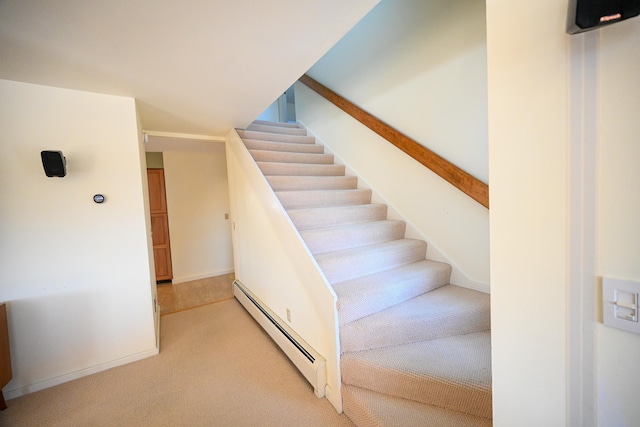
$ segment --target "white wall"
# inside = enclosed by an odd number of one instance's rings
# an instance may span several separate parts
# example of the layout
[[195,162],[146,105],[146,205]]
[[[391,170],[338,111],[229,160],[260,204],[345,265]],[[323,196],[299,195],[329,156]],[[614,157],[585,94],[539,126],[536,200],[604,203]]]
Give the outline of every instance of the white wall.
[[488,182],[486,78],[486,41],[485,2],[476,0],[461,0],[454,2],[443,0],[407,0],[399,2],[383,0],[308,71],[309,75],[389,124],[447,159],[484,182]]
[[229,214],[229,196],[225,148],[224,143],[214,142],[205,142],[190,150],[182,151],[166,151],[163,156],[164,164],[174,284],[233,272],[233,259],[230,220],[225,218],[225,214]]
[[[307,74],[483,181],[488,182],[486,68],[486,48],[484,2],[469,0],[455,2],[410,0],[401,2],[383,1],[313,67]],[[454,268],[452,283],[487,291],[489,287],[489,218],[487,210],[424,167],[319,97],[302,84],[297,84],[296,89],[296,117],[317,136],[369,186],[373,189],[408,222],[429,245],[429,257],[450,261]]]
[[[515,7],[496,0],[488,0],[489,130],[491,197],[491,256],[494,393],[494,426],[582,425],[636,426],[640,415],[637,399],[640,370],[637,366],[640,337],[601,325],[600,297],[588,302],[599,290],[594,275],[640,280],[640,175],[636,167],[640,159],[638,112],[640,108],[640,59],[636,52],[640,36],[640,20],[631,20],[584,35],[568,36],[563,32],[567,6],[550,0]],[[577,280],[581,292],[575,293],[575,275],[584,275]],[[574,362],[583,363],[583,371],[574,371]],[[571,325],[582,317],[582,330]],[[535,21],[535,31],[522,30]],[[575,306],[588,311],[576,316]],[[577,349],[583,352],[577,360],[573,352]]]
[[326,360],[327,386],[325,390],[326,396],[338,412],[342,411],[340,386],[338,327],[336,303],[337,297],[265,178],[236,132],[231,130],[226,140],[232,214],[236,278],[278,316],[285,322]]
[[[0,80],[0,171],[0,237],[0,300],[8,302],[13,379],[5,388],[6,396],[10,398],[100,370],[157,353],[152,302],[152,275],[147,244],[148,219],[145,214],[144,179],[134,100]],[[45,177],[40,158],[40,150],[62,150],[67,159],[68,176],[62,178]],[[105,194],[107,201],[99,206],[91,198],[97,193]]]
[[269,105],[269,107],[258,116],[257,120],[263,120],[276,122],[280,121],[279,106],[279,98]]
[[[598,168],[597,214],[598,222],[598,255],[597,272],[599,276],[620,278],[640,281],[640,161],[640,121],[638,117],[640,110],[640,56],[637,51],[640,44],[640,19],[636,18],[599,30],[600,42],[598,56]],[[607,327],[600,324],[598,330],[597,370],[598,374],[598,417],[600,426],[636,426],[640,419],[640,406],[637,401],[640,388],[640,336]]]
[[495,427],[520,426],[563,426],[566,422],[567,340],[568,214],[568,66],[568,36],[564,32],[567,3],[550,0],[514,4],[496,0],[487,0],[488,95],[489,103],[489,161],[490,183],[492,339],[494,422]]

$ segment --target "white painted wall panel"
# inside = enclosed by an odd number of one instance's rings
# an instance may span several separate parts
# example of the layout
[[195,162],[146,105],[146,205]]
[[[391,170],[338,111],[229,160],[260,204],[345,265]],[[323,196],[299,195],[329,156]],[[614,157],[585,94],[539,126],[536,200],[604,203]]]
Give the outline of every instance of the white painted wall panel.
[[356,104],[486,183],[488,179],[486,42],[485,1],[463,0],[454,2],[443,0],[406,0],[402,1],[383,1],[377,6],[309,70],[309,75]]
[[521,3],[487,0],[488,93],[491,250],[491,286],[494,425],[498,427],[517,426],[565,426],[567,419],[567,354],[568,192],[568,37],[564,32],[567,4],[553,0]]
[[[640,281],[640,160],[640,80],[640,57],[637,51],[640,41],[640,19],[633,19],[600,30],[598,85],[598,213],[598,264],[598,276],[613,277]],[[607,327],[600,324],[598,328],[598,417],[600,426],[635,426],[640,418],[640,407],[638,403],[638,393],[640,381],[640,367],[638,363],[640,352],[640,336]]]
[[[144,181],[134,99],[115,97],[0,80],[0,169],[2,173],[0,180],[0,300],[9,302],[10,339],[13,362],[13,379],[4,390],[8,398],[156,352],[150,268],[143,186]],[[40,150],[62,150],[67,159],[67,176],[63,178],[46,178],[40,159]],[[97,193],[105,194],[107,201],[99,206],[91,198]]]
[[194,151],[168,151],[163,154],[165,175],[174,283],[189,281],[233,272],[233,260],[230,219],[225,219],[225,214],[229,214],[229,193],[224,143],[211,142]]
[[288,309],[291,315],[288,325],[326,359],[327,378],[326,397],[338,411],[342,411],[340,388],[338,325],[336,303],[337,297],[280,203],[236,132],[232,130],[226,140],[232,213],[236,278],[277,315],[282,319],[287,319]]

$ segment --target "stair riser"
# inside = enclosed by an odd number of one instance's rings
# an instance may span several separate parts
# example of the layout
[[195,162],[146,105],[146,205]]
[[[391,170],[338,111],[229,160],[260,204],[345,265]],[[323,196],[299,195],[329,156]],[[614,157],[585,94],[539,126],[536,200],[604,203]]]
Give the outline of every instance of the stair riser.
[[[351,421],[356,426],[365,426],[367,427],[382,426],[373,411],[369,409],[367,405],[355,396],[350,394],[348,389],[353,387],[348,387],[342,386],[343,412]],[[415,425],[413,422],[409,425]]]
[[339,321],[341,326],[361,318],[383,310],[410,299],[448,284],[450,279],[451,271],[451,265],[429,260],[423,260],[418,263],[406,266],[394,271],[374,277],[372,276],[334,284],[334,289],[338,296],[337,306],[339,311]]
[[290,210],[288,213],[296,227],[299,231],[317,228],[329,227],[366,222],[382,220],[387,219],[387,205],[369,204],[356,206],[318,209]]
[[267,132],[260,132],[245,130],[237,130],[239,136],[243,139],[253,139],[269,141],[282,142],[289,142],[300,143],[315,144],[315,137],[309,136],[287,135],[273,133]]
[[492,398],[490,390],[473,390],[463,386],[454,384],[449,384],[434,380],[412,378],[408,376],[391,377],[381,372],[376,372],[372,370],[366,370],[366,374],[358,376],[349,373],[363,370],[358,369],[349,362],[342,361],[343,383],[395,396],[427,404],[446,408],[485,418],[491,418]]
[[273,151],[292,152],[307,153],[324,154],[324,148],[322,145],[314,144],[305,144],[297,143],[279,142],[255,140],[245,139],[244,142],[246,147],[250,150],[262,150]]
[[395,240],[402,239],[405,233],[405,223],[400,221],[382,221],[377,223],[365,224],[360,226],[342,227],[330,229],[302,231],[301,234],[305,242],[313,254],[319,254],[329,252],[364,246]]
[[342,354],[341,369],[343,383],[385,394],[454,410],[485,418],[491,418],[491,337],[489,331],[467,334],[372,350]]
[[296,209],[353,205],[361,205],[370,203],[371,199],[371,194],[370,190],[346,190],[324,191],[280,191],[276,193],[282,204],[285,209]]
[[357,188],[357,178],[352,176],[341,176],[337,177],[327,176],[318,177],[296,176],[269,176],[266,178],[274,191],[290,191],[313,190],[352,190]]
[[306,136],[307,134],[306,130],[301,128],[296,128],[280,127],[264,125],[256,124],[250,124],[246,129],[250,131],[265,132],[280,134],[297,135]]
[[428,427],[491,427],[492,423],[490,419],[483,418],[447,409],[373,392],[356,387],[343,385],[342,389],[343,405],[343,411],[355,425],[359,426]]
[[260,162],[256,162],[265,176],[275,175],[298,176],[344,176],[345,172],[345,167],[342,165],[316,165],[308,164],[286,163]]
[[327,154],[321,154],[295,153],[274,151],[250,150],[250,152],[256,162],[267,162],[290,163],[319,164],[334,164],[334,159],[333,155]]
[[373,273],[394,268],[401,265],[419,261],[425,258],[426,252],[426,244],[416,241],[401,247],[383,248],[374,252],[365,250],[343,251],[338,252],[339,255],[333,252],[316,256],[318,262],[330,283],[336,283]]
[[281,128],[279,127],[290,128],[301,128],[300,124],[298,123],[280,122],[276,122],[261,120],[254,120],[252,124],[255,124],[271,126],[275,128]]

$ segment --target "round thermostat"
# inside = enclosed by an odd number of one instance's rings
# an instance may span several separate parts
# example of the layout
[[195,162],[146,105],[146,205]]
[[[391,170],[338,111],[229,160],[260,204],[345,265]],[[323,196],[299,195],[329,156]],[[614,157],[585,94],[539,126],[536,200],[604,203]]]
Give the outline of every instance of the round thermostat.
[[105,197],[101,194],[97,194],[93,196],[93,200],[94,202],[99,204],[104,202],[105,201]]

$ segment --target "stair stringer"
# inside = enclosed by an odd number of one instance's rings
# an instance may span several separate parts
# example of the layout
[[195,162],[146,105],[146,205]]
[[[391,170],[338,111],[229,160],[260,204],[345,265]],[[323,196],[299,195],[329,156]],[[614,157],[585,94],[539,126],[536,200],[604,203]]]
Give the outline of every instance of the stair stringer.
[[282,319],[288,319],[289,309],[292,319],[288,325],[326,359],[326,383],[325,394],[338,413],[342,413],[340,358],[340,348],[338,326],[337,298],[336,294],[266,179],[236,131],[232,130],[226,135],[226,149],[230,196],[232,236],[234,252],[234,264],[236,277]]

